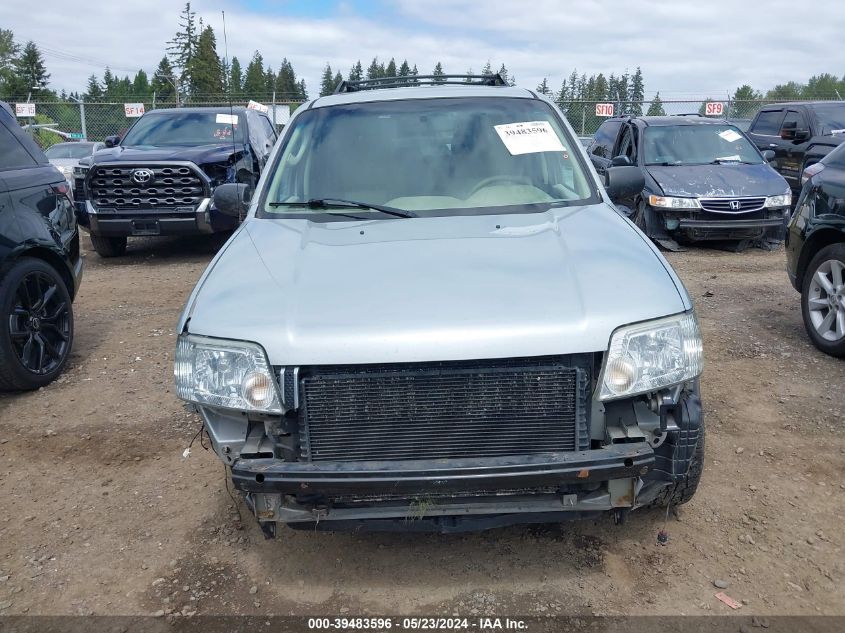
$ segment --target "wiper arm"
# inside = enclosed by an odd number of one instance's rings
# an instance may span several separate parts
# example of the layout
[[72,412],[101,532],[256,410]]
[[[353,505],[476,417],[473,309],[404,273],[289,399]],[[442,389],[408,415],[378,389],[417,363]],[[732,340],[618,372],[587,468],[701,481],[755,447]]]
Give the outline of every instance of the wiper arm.
[[373,210],[397,217],[406,218],[413,218],[419,216],[412,212],[392,207],[370,203],[361,202],[342,199],[324,198],[322,199],[311,199],[306,203],[309,208],[316,209],[351,207],[368,210]]
[[[305,202],[280,202],[271,202],[267,203],[268,206],[273,208],[284,207],[301,207],[310,206]],[[340,216],[358,220],[366,220],[367,218],[361,216],[344,213],[332,212],[332,215]]]

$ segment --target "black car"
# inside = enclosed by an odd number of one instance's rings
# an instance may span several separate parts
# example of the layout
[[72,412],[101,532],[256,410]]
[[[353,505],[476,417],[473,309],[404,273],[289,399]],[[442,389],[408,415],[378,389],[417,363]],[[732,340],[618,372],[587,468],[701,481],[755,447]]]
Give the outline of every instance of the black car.
[[72,301],[76,294],[82,275],[78,230],[68,185],[60,171],[49,163],[43,152],[20,127],[6,104],[0,101],[0,390],[29,390],[46,385],[61,373],[72,347],[73,327]]
[[205,234],[231,230],[237,226],[239,218],[219,213],[214,206],[211,195],[216,186],[229,182],[244,183],[253,188],[276,140],[275,128],[266,114],[242,107],[165,108],[148,112],[136,121],[123,138],[107,137],[106,144],[109,148],[81,161],[74,178],[74,193],[80,213],[80,222],[89,231],[94,248],[101,257],[113,257],[124,254],[129,236]]
[[609,119],[600,126],[587,150],[596,169],[602,174],[612,165],[634,164],[642,168],[646,182],[644,190],[617,204],[649,237],[668,248],[675,248],[678,241],[715,240],[783,240],[791,199],[788,184],[767,162],[770,154],[761,154],[739,129],[723,120],[686,115],[645,117],[623,116]]
[[845,144],[842,144],[815,164],[806,169],[802,178],[804,183],[787,236],[787,269],[791,283],[801,294],[802,317],[810,339],[821,351],[836,356],[845,356]]
[[748,131],[748,136],[761,151],[770,150],[775,154],[772,165],[787,181],[796,196],[801,190],[800,176],[806,168],[818,162],[833,149],[845,141],[845,102],[823,101],[821,102],[783,103],[764,106],[755,117]]

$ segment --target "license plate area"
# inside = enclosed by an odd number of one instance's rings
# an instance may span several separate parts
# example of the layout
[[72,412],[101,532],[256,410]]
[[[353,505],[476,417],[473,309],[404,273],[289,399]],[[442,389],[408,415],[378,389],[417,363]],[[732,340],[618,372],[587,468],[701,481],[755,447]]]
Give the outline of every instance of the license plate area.
[[158,220],[152,219],[145,219],[141,220],[132,220],[132,234],[136,236],[153,235],[160,235],[160,228]]

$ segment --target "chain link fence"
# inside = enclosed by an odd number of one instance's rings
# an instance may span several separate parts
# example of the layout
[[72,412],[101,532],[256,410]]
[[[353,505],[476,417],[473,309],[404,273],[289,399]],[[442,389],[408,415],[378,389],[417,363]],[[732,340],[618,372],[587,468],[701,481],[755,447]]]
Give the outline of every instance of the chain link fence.
[[[109,135],[122,135],[136,119],[127,117],[122,102],[84,102],[63,101],[35,102],[36,116],[18,118],[22,125],[34,125],[29,129],[42,148],[64,140],[85,138],[94,141],[101,141]],[[563,101],[558,104],[578,135],[591,137],[609,114],[654,115],[711,114],[719,118],[727,118],[744,130],[761,107],[776,101],[764,100],[732,101],[697,100],[643,101],[639,102]],[[276,95],[256,95],[251,98],[241,97],[234,98],[231,105],[244,106],[251,100],[270,106],[287,105],[292,113],[302,102],[276,99]],[[230,104],[225,95],[206,95],[201,97],[193,97],[187,106],[212,106],[225,107]],[[171,108],[180,106],[175,100],[135,99],[127,96],[126,103],[142,103],[146,111],[158,108]],[[42,126],[49,126],[60,133],[54,133]]]

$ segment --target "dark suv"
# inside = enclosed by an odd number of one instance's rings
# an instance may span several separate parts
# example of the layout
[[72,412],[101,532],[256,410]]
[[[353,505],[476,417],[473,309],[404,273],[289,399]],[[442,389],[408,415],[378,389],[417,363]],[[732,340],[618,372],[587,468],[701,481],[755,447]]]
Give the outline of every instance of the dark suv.
[[89,232],[95,250],[103,257],[120,256],[126,251],[127,237],[187,234],[208,234],[235,229],[240,220],[217,212],[212,201],[212,192],[220,183],[235,182],[254,187],[276,139],[275,128],[266,114],[242,107],[233,108],[221,107],[162,109],[148,112],[129,129],[124,138],[108,137],[105,144],[110,148],[81,161],[75,172],[74,193],[80,212],[80,221]]
[[58,376],[66,363],[72,346],[73,328],[72,302],[81,279],[82,268],[77,225],[65,178],[48,160],[32,139],[23,132],[6,104],[0,101],[0,390],[22,390],[42,387]]
[[823,102],[784,103],[764,106],[758,113],[749,128],[748,135],[761,151],[770,150],[774,152],[773,166],[787,181],[796,197],[801,189],[801,175],[806,168],[817,163],[828,153],[845,140],[845,103],[831,101]]
[[738,128],[723,120],[688,115],[684,116],[639,117],[623,116],[609,119],[600,126],[587,150],[597,171],[602,175],[612,165],[634,164],[640,166],[645,175],[645,188],[616,205],[650,237],[667,248],[675,248],[680,240],[783,240],[791,199],[788,184],[766,163],[772,154],[762,155]]

